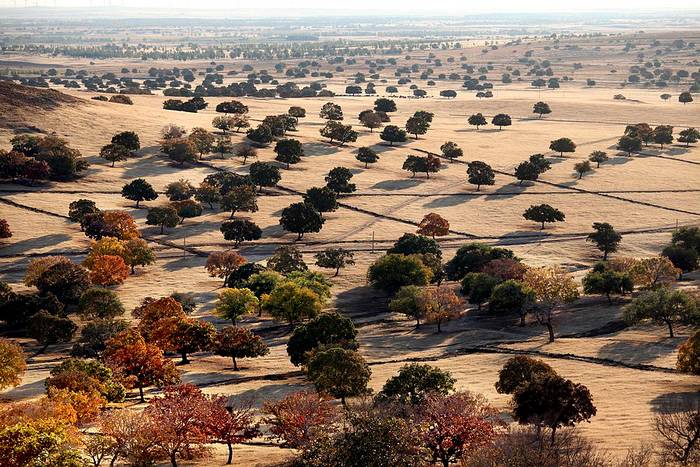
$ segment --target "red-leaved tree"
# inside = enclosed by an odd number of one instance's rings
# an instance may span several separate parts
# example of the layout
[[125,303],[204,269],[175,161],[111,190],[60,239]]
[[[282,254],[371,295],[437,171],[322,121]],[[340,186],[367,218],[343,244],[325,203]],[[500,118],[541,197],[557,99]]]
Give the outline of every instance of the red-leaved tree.
[[301,391],[289,395],[276,402],[265,402],[263,411],[268,415],[264,420],[272,434],[272,438],[282,441],[283,446],[298,449],[308,445],[315,437],[336,420],[337,414],[335,407],[325,398],[314,391]]
[[217,395],[210,398],[210,411],[208,415],[208,423],[207,427],[212,441],[218,443],[225,444],[228,449],[227,465],[231,464],[233,457],[233,446],[256,437],[260,435],[259,424],[255,420],[254,412],[250,401],[241,401],[236,405],[228,405],[229,398],[225,396]]

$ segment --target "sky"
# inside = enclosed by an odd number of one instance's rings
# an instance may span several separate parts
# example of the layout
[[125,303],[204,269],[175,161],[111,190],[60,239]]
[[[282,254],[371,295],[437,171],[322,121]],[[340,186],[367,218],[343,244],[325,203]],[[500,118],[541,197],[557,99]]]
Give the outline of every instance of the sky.
[[248,0],[71,0],[0,0],[0,5],[11,7],[37,4],[44,6],[80,7],[109,5],[116,6],[164,8],[206,8],[231,10],[239,8],[252,9],[265,9],[290,8],[310,10],[316,9],[367,12],[374,10],[390,11],[395,10],[401,12],[412,11],[457,12],[462,13],[491,11],[498,12],[530,12],[624,10],[632,11],[669,9],[682,10],[700,10],[700,0],[666,0],[662,2],[655,0],[588,0],[584,1],[560,0],[500,0],[496,2],[481,2],[462,0],[353,0],[346,1],[318,0],[256,0],[252,3]]

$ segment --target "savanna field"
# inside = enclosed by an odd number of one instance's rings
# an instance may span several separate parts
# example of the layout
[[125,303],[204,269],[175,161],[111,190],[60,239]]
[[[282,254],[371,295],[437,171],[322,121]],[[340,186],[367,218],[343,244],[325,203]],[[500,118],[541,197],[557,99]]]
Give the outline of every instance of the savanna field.
[[[311,22],[247,23],[236,30],[193,22],[200,44],[181,41],[178,23],[156,22],[137,28],[126,21],[105,33],[77,20],[56,19],[52,30],[8,15],[0,58],[0,437],[0,465],[225,465],[334,465],[593,466],[698,465],[700,461],[700,298],[698,291],[700,192],[700,72],[697,23],[664,21],[633,29],[614,22],[589,23],[507,26],[495,22],[487,32],[467,23],[398,24],[374,38],[359,21],[338,20],[339,27]],[[419,38],[415,28],[444,32],[444,39]],[[119,47],[104,48],[105,34]]]

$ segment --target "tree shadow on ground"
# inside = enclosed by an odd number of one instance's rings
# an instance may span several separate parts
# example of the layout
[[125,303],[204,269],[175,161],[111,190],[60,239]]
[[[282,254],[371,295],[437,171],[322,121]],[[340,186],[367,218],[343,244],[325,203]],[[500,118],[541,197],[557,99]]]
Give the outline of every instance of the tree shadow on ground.
[[441,198],[434,198],[424,205],[425,208],[432,208],[453,207],[468,202],[475,197],[470,196],[448,195]]
[[684,339],[664,339],[657,342],[623,341],[623,340],[610,342],[602,347],[598,350],[598,357],[614,360],[635,363],[648,363],[652,362],[658,358],[673,353],[677,346],[678,342]]
[[370,187],[371,189],[392,190],[402,190],[406,189],[413,188],[425,182],[426,179],[411,178],[409,179],[386,180],[379,182],[375,184]]
[[513,183],[504,185],[489,193],[485,196],[485,200],[488,201],[499,199],[505,199],[510,198],[526,191],[529,185],[521,185],[518,183]]
[[697,391],[697,388],[692,385],[688,384],[688,391],[667,393],[658,395],[650,401],[651,409],[654,413],[665,412],[679,412],[685,410],[685,408],[692,404],[698,404],[700,401],[700,392]]
[[35,251],[44,248],[54,246],[65,241],[69,241],[72,237],[67,234],[49,234],[29,239],[22,240],[6,245],[0,244],[0,251],[4,254],[21,254],[30,251]]
[[325,156],[334,154],[340,151],[339,147],[328,145],[330,144],[318,143],[313,142],[303,144],[303,148],[305,156],[310,157],[321,156]]

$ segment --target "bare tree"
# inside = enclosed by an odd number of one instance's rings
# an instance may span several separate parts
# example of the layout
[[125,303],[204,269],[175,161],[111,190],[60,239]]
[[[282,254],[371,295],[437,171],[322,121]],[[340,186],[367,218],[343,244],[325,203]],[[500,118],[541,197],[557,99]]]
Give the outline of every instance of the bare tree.
[[663,457],[684,465],[698,465],[700,461],[700,400],[696,400],[664,407],[654,419],[654,425],[659,439]]

